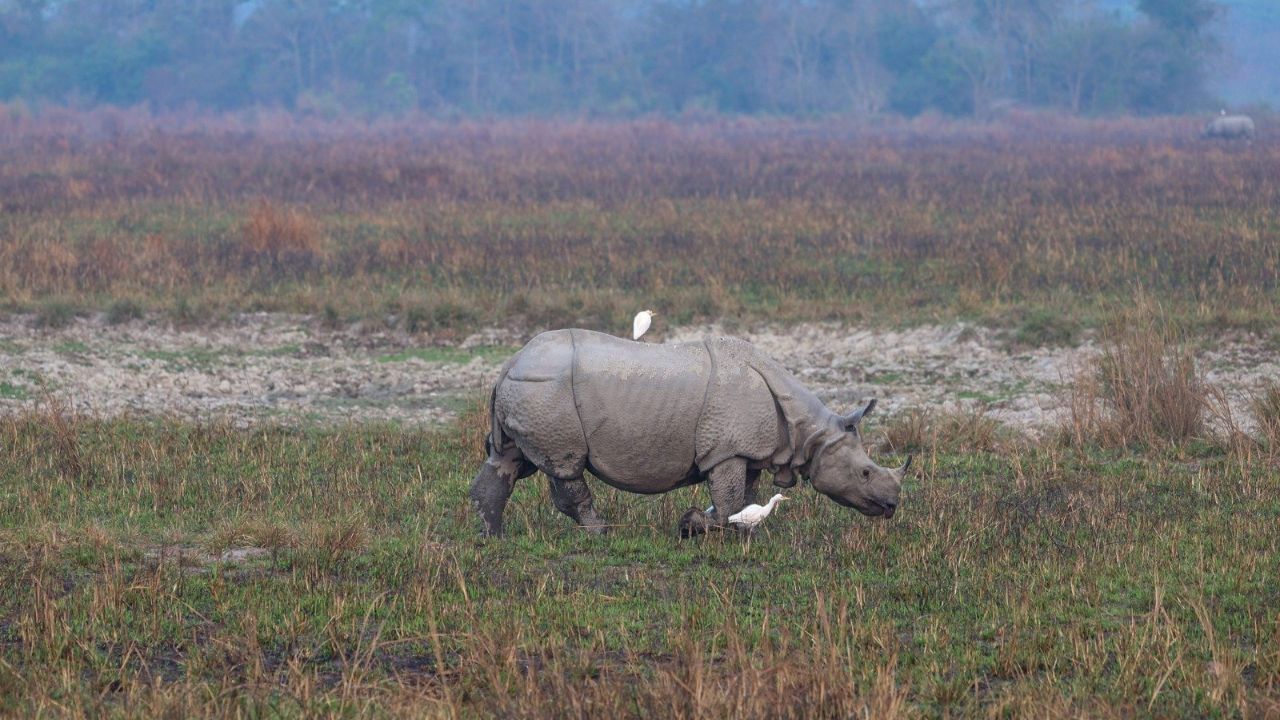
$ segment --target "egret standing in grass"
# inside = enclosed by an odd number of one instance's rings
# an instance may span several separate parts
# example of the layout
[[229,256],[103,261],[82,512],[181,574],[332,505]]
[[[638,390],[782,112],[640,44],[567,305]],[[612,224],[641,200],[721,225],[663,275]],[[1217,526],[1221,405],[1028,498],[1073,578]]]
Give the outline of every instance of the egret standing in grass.
[[635,315],[633,322],[633,340],[638,340],[647,332],[651,325],[652,318],[657,314],[650,310],[643,310]]
[[728,518],[729,524],[745,529],[750,533],[754,533],[755,529],[767,518],[779,501],[789,499],[781,494],[775,494],[766,505],[753,504],[747,506],[737,513]]

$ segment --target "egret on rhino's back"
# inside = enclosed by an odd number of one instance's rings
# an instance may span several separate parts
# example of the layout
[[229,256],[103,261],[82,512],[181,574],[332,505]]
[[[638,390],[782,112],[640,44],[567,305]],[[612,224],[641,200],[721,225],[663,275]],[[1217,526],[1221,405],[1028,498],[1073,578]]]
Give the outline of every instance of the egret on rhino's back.
[[834,413],[779,364],[743,340],[723,337],[678,344],[639,344],[592,331],[573,329],[546,332],[534,338],[505,364],[490,395],[490,432],[485,444],[489,455],[472,483],[471,498],[486,534],[501,534],[503,510],[517,480],[541,470],[551,478],[551,498],[558,509],[587,528],[603,532],[606,524],[596,513],[583,474],[587,470],[607,484],[630,492],[654,494],[709,480],[714,509],[700,524],[719,527],[754,500],[761,470],[770,470],[778,487],[793,487],[797,473],[834,501],[870,516],[892,517],[898,505],[902,477],[911,461],[898,470],[880,467],[867,456],[857,427],[876,402],[844,416]]
[[642,310],[633,318],[633,329],[632,340],[638,340],[647,332],[651,325],[652,319],[657,314],[650,310]]

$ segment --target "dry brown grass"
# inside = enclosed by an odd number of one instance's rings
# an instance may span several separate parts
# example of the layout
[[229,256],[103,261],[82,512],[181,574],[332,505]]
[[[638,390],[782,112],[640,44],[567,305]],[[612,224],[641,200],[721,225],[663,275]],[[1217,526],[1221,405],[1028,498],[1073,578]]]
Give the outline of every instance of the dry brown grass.
[[1262,439],[1270,447],[1280,451],[1280,382],[1272,380],[1259,389],[1252,402],[1252,410]]
[[[758,644],[745,642],[742,636],[753,633],[731,616],[709,634],[689,628],[671,628],[673,651],[668,657],[656,658],[597,647],[584,652],[549,649],[534,656],[523,650],[532,638],[486,633],[469,649],[471,656],[462,662],[462,684],[482,691],[482,712],[502,717],[537,718],[661,717],[687,719],[714,717],[753,718],[785,718],[910,717],[906,689],[896,676],[896,655],[884,656],[872,672],[852,671],[851,650],[895,643],[884,627],[861,628],[848,602],[833,603],[820,599],[816,617],[803,619],[797,634],[784,623],[765,618],[764,636]],[[706,651],[709,644],[723,649],[713,656]]]
[[35,420],[46,428],[45,439],[49,456],[63,476],[72,479],[79,479],[85,476],[86,466],[78,438],[78,417],[73,409],[61,398],[45,389],[42,405],[34,414]]
[[368,533],[365,520],[357,515],[345,518],[331,518],[316,522],[309,530],[302,543],[303,547],[307,548],[314,552],[322,562],[336,562],[348,557],[364,547],[367,542]]
[[[327,303],[347,315],[380,316],[388,304],[424,307],[425,326],[471,326],[525,316],[527,325],[616,323],[641,306],[654,305],[675,323],[701,319],[841,319],[860,322],[954,314],[1006,316],[1011,308],[1075,304],[1087,315],[1100,299],[1127,296],[1137,282],[1185,314],[1208,324],[1257,324],[1275,316],[1280,250],[1266,232],[1280,192],[1273,172],[1280,145],[1264,138],[1246,151],[1200,144],[1179,120],[1104,122],[1038,120],[1032,124],[859,126],[752,121],[685,124],[658,122],[333,125],[264,118],[255,126],[227,118],[122,121],[122,132],[107,140],[81,129],[94,119],[67,113],[40,124],[0,118],[0,200],[8,220],[0,229],[0,296],[25,309],[51,297],[79,306],[101,307],[110,297],[135,296],[151,310],[173,306],[178,298],[216,310],[273,309],[320,312]],[[1029,341],[1060,336],[1069,329],[1030,321],[1023,333]]]
[[1006,428],[989,414],[987,409],[980,404],[943,411],[915,408],[894,417],[883,429],[887,449],[896,453],[917,452],[927,450],[951,452],[990,452],[1000,447],[1001,443],[1009,439],[1010,430]]
[[1070,387],[1070,421],[1067,431],[1070,441],[1079,446],[1094,442],[1111,445],[1180,443],[1205,435],[1210,390],[1196,361],[1194,349],[1187,343],[1183,334],[1150,299],[1141,296],[1132,307],[1118,312],[1104,328],[1101,340],[1102,352],[1093,366],[1081,372]]
[[262,548],[275,552],[285,548],[292,548],[298,545],[297,535],[292,529],[279,523],[256,520],[234,520],[215,529],[203,546],[212,553],[219,554],[229,549],[240,548]]
[[241,231],[242,242],[241,251],[245,262],[251,266],[266,264],[272,273],[294,275],[304,272],[321,258],[321,244],[314,222],[296,208],[279,209],[265,199],[254,204]]

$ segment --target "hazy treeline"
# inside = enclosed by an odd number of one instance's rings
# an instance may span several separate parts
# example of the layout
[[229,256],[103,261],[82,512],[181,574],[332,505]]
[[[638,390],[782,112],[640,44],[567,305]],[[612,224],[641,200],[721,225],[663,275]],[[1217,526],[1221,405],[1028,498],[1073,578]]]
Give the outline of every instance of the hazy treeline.
[[711,112],[801,114],[894,112],[912,115],[931,109],[954,115],[982,114],[1011,101],[1084,113],[1185,111],[1206,106],[1205,73],[1217,45],[1208,28],[1219,9],[1212,0],[1137,0],[1131,6],[1114,0],[115,0],[0,0],[0,99],[227,109],[266,105],[318,112],[394,113],[415,110],[444,114]]

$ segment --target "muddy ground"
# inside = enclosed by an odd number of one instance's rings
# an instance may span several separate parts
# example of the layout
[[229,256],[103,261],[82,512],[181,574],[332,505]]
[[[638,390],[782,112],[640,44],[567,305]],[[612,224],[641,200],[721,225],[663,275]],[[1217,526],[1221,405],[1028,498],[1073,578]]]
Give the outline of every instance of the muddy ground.
[[[500,364],[528,337],[515,329],[490,329],[449,345],[433,343],[431,338],[364,324],[333,329],[308,316],[245,314],[213,327],[179,328],[144,319],[111,326],[101,318],[81,318],[60,329],[37,328],[31,316],[15,315],[0,320],[0,413],[21,413],[51,394],[88,415],[168,416],[201,421],[220,419],[242,426],[260,422],[331,423],[386,421],[423,427],[450,419],[492,381]],[[884,411],[980,404],[995,418],[1015,428],[1038,433],[1063,421],[1068,395],[1063,387],[1098,351],[1088,336],[1080,346],[1032,348],[1013,346],[1004,330],[962,324],[923,326],[906,329],[869,329],[821,323],[736,331],[784,363],[834,408],[843,410],[863,398],[880,397]],[[1280,356],[1269,339],[1237,334],[1204,343],[1199,358],[1210,382],[1226,391],[1238,421],[1249,425],[1248,399],[1266,379],[1280,377]],[[722,333],[717,327],[656,328],[654,340],[673,342]]]

